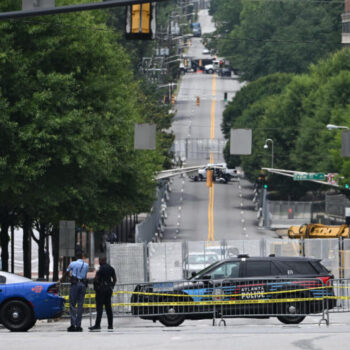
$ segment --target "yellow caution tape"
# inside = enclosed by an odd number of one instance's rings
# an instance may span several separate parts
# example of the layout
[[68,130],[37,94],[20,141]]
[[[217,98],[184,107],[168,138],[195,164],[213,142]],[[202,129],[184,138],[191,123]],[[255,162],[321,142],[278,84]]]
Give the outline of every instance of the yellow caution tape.
[[[113,292],[113,296],[121,295],[122,294],[141,295],[152,296],[171,297],[194,298],[202,297],[203,298],[237,297],[244,297],[248,294],[251,296],[261,295],[284,294],[288,293],[288,294],[300,292],[316,290],[332,288],[330,285],[321,287],[306,288],[302,289],[284,290],[280,291],[262,292],[251,293],[249,292],[241,294],[208,294],[210,295],[202,294],[179,294],[163,293],[141,292],[123,291]],[[86,294],[84,299],[91,298],[95,298],[96,294]],[[69,296],[61,296],[68,301]],[[219,289],[221,288],[216,288]]]
[[[235,300],[228,300],[206,301],[194,301],[184,302],[168,301],[164,302],[130,303],[113,303],[112,306],[114,307],[118,306],[125,307],[139,307],[174,306],[196,306],[200,305],[204,306],[217,305],[233,305],[256,304],[261,304],[284,303],[312,301],[322,301],[326,299],[343,299],[346,297],[323,297],[313,298],[309,297],[307,298],[295,298],[273,299],[257,299]],[[97,304],[83,304],[83,308],[95,308]],[[64,304],[68,307],[69,307],[69,304]],[[350,299],[348,296],[347,299]]]

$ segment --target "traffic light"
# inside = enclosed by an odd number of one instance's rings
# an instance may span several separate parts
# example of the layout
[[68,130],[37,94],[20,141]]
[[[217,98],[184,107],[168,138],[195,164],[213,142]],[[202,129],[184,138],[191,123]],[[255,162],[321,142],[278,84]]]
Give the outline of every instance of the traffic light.
[[268,186],[265,182],[264,187],[265,190],[266,188],[267,190]]
[[212,187],[213,183],[213,170],[207,170],[206,173],[206,183],[207,187]]
[[172,93],[171,98],[171,104],[173,104],[174,106],[175,102],[175,97]]
[[349,184],[345,184],[345,189],[349,189]]
[[155,32],[155,6],[151,3],[143,3],[141,4],[137,4],[131,5],[127,7],[126,35],[127,38],[132,39],[153,39]]

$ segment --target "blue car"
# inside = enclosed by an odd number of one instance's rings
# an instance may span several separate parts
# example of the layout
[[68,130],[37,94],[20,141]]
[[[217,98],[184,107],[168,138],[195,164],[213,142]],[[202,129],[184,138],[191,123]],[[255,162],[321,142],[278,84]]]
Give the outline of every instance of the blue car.
[[0,324],[12,331],[22,332],[28,330],[34,326],[37,319],[45,319],[56,318],[62,315],[64,308],[64,299],[59,294],[59,289],[56,283],[48,282],[36,282],[24,277],[9,273],[0,271]]

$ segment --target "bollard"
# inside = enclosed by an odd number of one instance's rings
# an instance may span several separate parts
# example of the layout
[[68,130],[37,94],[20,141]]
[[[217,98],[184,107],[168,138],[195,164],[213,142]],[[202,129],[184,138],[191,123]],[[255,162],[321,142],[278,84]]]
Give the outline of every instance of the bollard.
[[91,328],[92,326],[92,312],[91,308],[92,310],[91,303],[91,287],[89,287],[89,307],[90,305],[89,309],[90,325]]
[[200,104],[200,98],[201,97],[197,96],[197,106],[201,105]]

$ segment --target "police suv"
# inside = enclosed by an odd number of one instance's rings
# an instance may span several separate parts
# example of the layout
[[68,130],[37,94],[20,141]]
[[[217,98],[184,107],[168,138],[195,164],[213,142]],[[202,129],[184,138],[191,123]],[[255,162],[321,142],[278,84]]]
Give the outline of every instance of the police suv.
[[178,326],[186,319],[209,319],[215,317],[229,318],[238,317],[261,318],[277,317],[281,322],[288,324],[296,324],[302,322],[307,315],[320,313],[335,306],[336,302],[331,282],[333,276],[321,263],[319,259],[300,257],[250,257],[246,255],[240,255],[235,258],[231,258],[216,262],[196,274],[192,275],[187,281],[154,283],[149,283],[137,286],[131,299],[132,307],[132,313],[144,319],[158,320],[166,326]]

